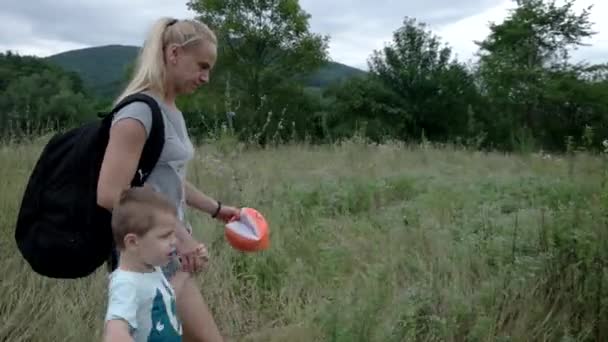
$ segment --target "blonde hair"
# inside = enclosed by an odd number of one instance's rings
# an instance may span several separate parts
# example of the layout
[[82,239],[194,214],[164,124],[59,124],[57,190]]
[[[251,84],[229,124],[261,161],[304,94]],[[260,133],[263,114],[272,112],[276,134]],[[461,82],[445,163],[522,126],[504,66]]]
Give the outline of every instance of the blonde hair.
[[170,44],[175,44],[184,47],[201,41],[217,45],[217,38],[213,31],[205,24],[199,21],[190,19],[183,20],[164,17],[157,20],[152,26],[136,60],[136,64],[132,78],[124,90],[116,100],[115,104],[128,95],[146,90],[153,90],[158,92],[161,96],[165,94],[165,84],[166,70],[164,56],[164,49]]
[[155,225],[160,214],[168,214],[177,218],[177,208],[161,194],[148,187],[134,187],[123,191],[120,196],[118,203],[114,207],[111,220],[112,232],[115,243],[119,249],[124,249],[124,238],[127,234],[131,233],[138,236],[142,236],[149,232]]

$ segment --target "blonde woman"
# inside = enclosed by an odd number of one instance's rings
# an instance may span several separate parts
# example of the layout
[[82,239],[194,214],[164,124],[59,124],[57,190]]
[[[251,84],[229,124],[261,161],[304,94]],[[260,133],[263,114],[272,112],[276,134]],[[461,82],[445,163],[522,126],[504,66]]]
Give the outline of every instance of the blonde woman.
[[[191,93],[201,86],[209,82],[209,74],[216,61],[217,51],[217,38],[205,24],[195,20],[180,20],[162,17],[153,26],[146,39],[131,80],[116,102],[133,93],[143,92],[155,98],[159,104],[165,124],[165,143],[159,161],[148,177],[146,184],[163,194],[177,206],[179,219],[185,224],[175,231],[178,242],[177,251],[181,260],[176,257],[162,270],[175,289],[177,301],[177,313],[183,325],[184,341],[221,341],[222,339],[215,322],[196,284],[192,274],[200,270],[203,262],[198,256],[200,243],[194,240],[184,218],[184,209],[188,206],[209,214],[218,219],[226,221],[240,212],[236,207],[225,206],[201,192],[185,179],[187,166],[194,154],[194,148],[188,136],[186,125],[181,112],[176,106],[175,100],[177,96]],[[113,121],[108,144],[101,169],[98,185],[98,204],[110,211],[122,191],[128,187],[135,174],[141,153],[152,123],[151,111],[145,103],[135,102],[118,111]]]

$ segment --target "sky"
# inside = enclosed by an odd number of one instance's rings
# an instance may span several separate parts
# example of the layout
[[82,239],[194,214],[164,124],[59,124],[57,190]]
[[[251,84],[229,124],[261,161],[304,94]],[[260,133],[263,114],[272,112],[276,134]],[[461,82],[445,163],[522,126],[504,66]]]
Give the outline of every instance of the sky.
[[[512,0],[428,0],[422,1],[392,0],[300,0],[301,7],[311,15],[310,28],[313,32],[330,36],[329,53],[332,60],[362,69],[367,69],[367,61],[374,50],[380,49],[392,40],[392,35],[402,24],[406,15],[428,24],[431,30],[452,48],[459,60],[465,61],[474,59],[477,50],[474,41],[484,39],[489,32],[488,23],[492,21],[499,23],[508,15],[508,9],[515,7]],[[180,18],[189,18],[195,15],[187,9],[186,0],[110,0],[98,1],[66,0],[0,0],[0,51],[11,50],[23,55],[46,56],[73,49],[110,44],[141,45],[147,30],[153,21],[160,16],[170,16]],[[608,20],[602,22],[600,13],[608,13],[608,0],[577,0],[577,10],[592,4],[591,20],[594,24],[593,29],[598,34],[585,42],[593,46],[581,48],[573,54],[574,59],[596,63],[608,62]]]

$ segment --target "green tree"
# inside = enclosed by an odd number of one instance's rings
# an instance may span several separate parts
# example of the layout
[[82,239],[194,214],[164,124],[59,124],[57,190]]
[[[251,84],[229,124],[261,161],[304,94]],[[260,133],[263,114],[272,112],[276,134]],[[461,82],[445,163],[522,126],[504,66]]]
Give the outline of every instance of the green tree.
[[[589,105],[588,101],[580,97],[588,83],[582,76],[583,67],[571,65],[569,53],[572,48],[583,44],[583,40],[593,35],[589,19],[590,7],[577,14],[573,9],[575,0],[568,0],[562,5],[556,5],[556,1],[530,0],[516,0],[517,6],[501,24],[490,24],[490,34],[484,41],[478,42],[480,59],[479,72],[483,92],[489,101],[492,115],[483,119],[490,125],[490,137],[508,149],[525,140],[537,140],[548,148],[561,144],[564,137],[559,135],[582,127],[582,122],[577,122],[578,118],[584,117]],[[569,101],[565,101],[564,94]]]
[[[239,107],[238,120],[242,129],[259,130],[265,123],[268,113],[284,112],[286,108],[291,121],[304,114],[293,108],[293,100],[302,94],[301,84],[305,76],[318,69],[327,59],[327,37],[310,32],[308,21],[310,17],[300,6],[297,0],[265,0],[261,1],[243,0],[193,0],[188,3],[189,8],[198,13],[201,19],[216,31],[219,39],[219,59],[214,75],[214,84],[212,92],[218,95],[226,93],[226,87],[230,88],[231,103]],[[292,89],[291,94],[286,94],[286,89]],[[225,112],[231,110],[225,107]]]
[[370,75],[363,77],[356,77],[337,84],[330,85],[324,92],[324,97],[330,101],[317,119],[318,135],[322,136],[331,140],[337,140],[350,137],[357,132],[374,141],[379,142],[386,138],[396,138],[407,128],[405,124],[411,121],[409,114],[401,103],[401,99],[397,93],[393,91],[377,78]]
[[392,126],[400,138],[419,138],[423,133],[431,139],[442,140],[465,134],[467,125],[469,107],[477,101],[477,93],[473,77],[466,67],[451,57],[451,49],[447,46],[442,46],[438,37],[432,34],[423,23],[417,23],[415,19],[406,17],[402,26],[394,33],[392,43],[379,51],[374,51],[369,61],[370,71],[377,80],[383,83],[384,87],[393,92],[393,96],[382,96],[384,102],[385,108],[393,108],[389,112],[392,117],[386,119],[386,124]]
[[25,134],[34,134],[47,129],[61,129],[91,119],[97,104],[84,92],[82,82],[74,73],[67,72],[36,57],[20,56],[9,52],[5,54],[0,54],[0,106],[0,136],[8,134],[19,136]]

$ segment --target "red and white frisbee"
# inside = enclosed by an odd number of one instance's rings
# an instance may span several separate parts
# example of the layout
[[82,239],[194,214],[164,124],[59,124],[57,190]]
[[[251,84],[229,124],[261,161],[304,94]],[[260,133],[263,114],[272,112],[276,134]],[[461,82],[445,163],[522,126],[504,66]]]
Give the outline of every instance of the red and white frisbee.
[[240,217],[235,217],[225,225],[225,235],[231,246],[240,251],[247,252],[254,252],[264,250],[269,247],[269,232],[268,223],[262,214],[258,211],[252,208],[242,208],[240,211]]

